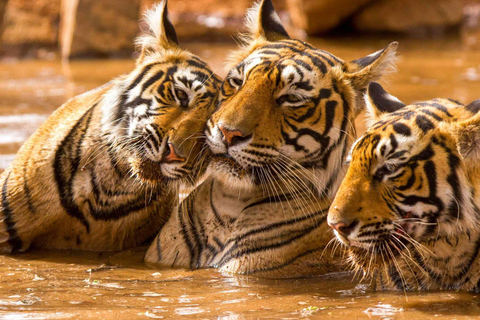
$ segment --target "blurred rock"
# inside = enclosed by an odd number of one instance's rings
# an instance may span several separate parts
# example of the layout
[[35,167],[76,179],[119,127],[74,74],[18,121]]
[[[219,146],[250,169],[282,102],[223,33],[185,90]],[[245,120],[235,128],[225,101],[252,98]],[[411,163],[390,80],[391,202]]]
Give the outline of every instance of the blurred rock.
[[[177,0],[168,2],[170,16],[179,37],[179,41],[192,40],[204,40],[229,39],[244,28],[244,21],[246,10],[252,6],[254,2],[251,0],[238,0],[234,1],[218,0]],[[276,11],[280,13],[286,9],[285,0],[273,0]],[[142,0],[142,12],[153,4],[159,1],[153,0]]]
[[461,34],[463,43],[467,48],[476,50],[480,50],[480,0],[477,0],[477,2],[471,1],[465,6],[464,11],[464,17]]
[[355,12],[362,6],[371,0],[287,0],[287,5],[293,26],[304,30],[307,34],[312,35],[328,31],[334,28]]
[[463,0],[380,0],[365,9],[357,15],[353,20],[353,25],[358,29],[364,31],[379,31],[402,32],[407,32],[424,29],[446,28],[459,25],[462,21],[464,2]]
[[3,24],[4,18],[6,6],[8,1],[6,0],[0,0],[0,37],[1,35]]
[[[16,50],[25,51],[31,48],[55,48],[58,42],[58,30],[60,11],[60,4],[61,0],[9,0],[6,6],[1,41],[3,49],[8,48],[15,51]],[[5,6],[6,0],[1,0]],[[0,4],[0,14],[2,12]]]
[[140,5],[140,0],[119,1],[117,0],[62,0],[61,43],[61,53],[63,58],[101,56],[120,56],[131,55],[134,50],[134,46],[133,41],[139,32],[138,23],[138,16]]

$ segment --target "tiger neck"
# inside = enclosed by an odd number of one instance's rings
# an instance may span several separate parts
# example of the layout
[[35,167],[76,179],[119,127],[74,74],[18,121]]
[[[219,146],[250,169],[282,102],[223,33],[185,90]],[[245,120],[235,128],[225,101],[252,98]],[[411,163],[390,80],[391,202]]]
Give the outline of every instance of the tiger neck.
[[[270,180],[268,184],[255,185],[250,188],[236,187],[231,184],[220,179],[212,179],[210,192],[212,199],[212,204],[218,205],[218,210],[221,215],[228,215],[230,220],[234,221],[246,212],[259,205],[266,205],[272,207],[279,207],[278,215],[283,219],[290,216],[295,217],[317,211],[326,210],[333,199],[327,195],[323,194],[319,194],[316,184],[312,184],[311,179],[301,178],[295,178]],[[258,224],[266,223],[258,221]]]
[[[131,167],[128,160],[129,156],[126,152],[123,152],[115,142],[111,133],[105,133],[105,128],[102,121],[92,121],[91,127],[86,134],[82,155],[79,164],[79,168],[81,172],[87,172],[96,177],[96,182],[101,190],[105,189],[126,192],[152,192],[152,190],[160,191],[161,189],[155,186],[142,183],[131,174]],[[92,118],[103,118],[101,107],[105,100],[102,100],[92,111]]]
[[402,259],[397,260],[398,267],[391,263],[384,277],[389,278],[390,285],[399,289],[416,290],[414,289],[427,290],[452,289],[472,291],[473,290],[480,290],[480,232],[473,230],[467,234],[463,234],[456,236],[449,236],[441,237],[427,242],[421,243],[422,247],[414,248],[410,248],[409,261]]

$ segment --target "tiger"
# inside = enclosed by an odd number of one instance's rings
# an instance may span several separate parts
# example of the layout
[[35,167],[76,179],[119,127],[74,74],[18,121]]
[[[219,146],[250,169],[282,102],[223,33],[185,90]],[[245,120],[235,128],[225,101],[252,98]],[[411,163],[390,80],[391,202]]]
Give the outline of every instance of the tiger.
[[209,162],[205,178],[174,211],[148,250],[144,260],[151,266],[179,267],[192,269],[215,268],[225,272],[275,278],[285,278],[307,276],[338,270],[338,264],[326,254],[322,257],[326,244],[334,238],[326,223],[327,210],[344,174],[343,160],[355,134],[354,119],[363,107],[361,93],[371,81],[378,79],[393,66],[397,43],[393,43],[384,49],[358,60],[346,62],[328,52],[318,49],[303,41],[290,38],[280,21],[271,0],[263,0],[254,5],[247,14],[247,34],[242,36],[243,46],[231,55],[227,67],[229,71],[221,87],[217,109],[207,122],[206,141],[213,155]]
[[179,46],[175,30],[168,17],[168,10],[164,0],[146,12],[145,19],[148,29],[136,40],[141,50],[133,71],[101,86],[71,99],[57,109],[21,147],[14,161],[1,175],[0,230],[0,253],[22,252],[31,248],[96,250],[119,250],[141,245],[150,242],[167,219],[174,205],[179,184],[194,183],[205,166],[207,155],[202,138],[207,119],[214,110],[221,82],[204,61]]
[[480,292],[480,177],[478,167],[480,156],[480,99],[466,105],[451,99],[440,98],[407,105],[385,91],[379,83],[371,82],[365,97],[370,127],[354,144],[348,157],[349,167],[328,213],[328,223],[334,230],[337,239],[348,247],[348,259],[354,269],[372,280],[374,290],[460,290]]

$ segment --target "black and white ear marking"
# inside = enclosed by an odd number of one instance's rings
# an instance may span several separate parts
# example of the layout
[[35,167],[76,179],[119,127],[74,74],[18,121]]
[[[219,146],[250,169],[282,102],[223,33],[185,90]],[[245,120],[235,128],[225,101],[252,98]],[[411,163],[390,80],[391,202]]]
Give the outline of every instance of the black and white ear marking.
[[177,45],[179,44],[178,41],[177,35],[173,25],[170,20],[169,18],[168,11],[168,0],[163,0],[161,4],[162,6],[163,4],[162,22],[162,27],[165,37],[168,41]]
[[290,38],[288,34],[284,28],[280,20],[278,15],[275,10],[273,4],[271,0],[263,0],[260,5],[259,18],[259,27],[263,32],[263,34],[268,41],[275,41]]
[[371,82],[368,87],[367,96],[367,104],[369,108],[375,108],[376,112],[381,114],[386,113],[391,113],[403,108],[405,104],[395,97],[386,92],[380,84],[376,82]]
[[465,108],[469,111],[475,114],[479,112],[480,110],[480,99],[477,99],[466,106]]
[[136,63],[141,63],[148,54],[161,52],[163,50],[178,48],[178,41],[176,32],[168,16],[167,0],[163,0],[163,1],[155,5],[145,13],[144,18],[148,28],[141,36],[137,38],[136,43],[137,45],[141,46],[141,54]]
[[352,63],[356,64],[362,67],[366,67],[370,65],[374,62],[385,52],[386,48],[383,49],[366,56],[356,60],[353,60]]
[[392,42],[385,48],[362,58],[349,62],[345,62],[342,67],[345,73],[344,77],[351,83],[355,90],[362,91],[367,87],[370,82],[376,81],[386,74],[395,70],[395,55],[398,44],[397,42]]

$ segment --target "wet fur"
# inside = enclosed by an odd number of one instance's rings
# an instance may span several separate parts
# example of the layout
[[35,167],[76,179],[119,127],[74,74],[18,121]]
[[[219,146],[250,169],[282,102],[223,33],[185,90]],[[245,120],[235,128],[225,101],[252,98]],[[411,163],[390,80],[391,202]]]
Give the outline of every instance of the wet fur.
[[348,234],[335,231],[338,239],[348,246],[352,267],[370,277],[378,289],[419,290],[433,290],[444,289],[480,291],[480,173],[478,169],[479,153],[478,145],[480,117],[470,106],[465,106],[451,99],[436,99],[405,106],[393,97],[372,85],[366,97],[372,125],[355,144],[351,153],[351,163],[330,210],[328,218],[330,224],[334,225],[341,222],[351,227]]
[[[317,49],[302,41],[290,39],[281,25],[270,0],[260,2],[249,11],[247,21],[248,33],[242,37],[244,44],[230,56],[228,65],[229,71],[221,90],[219,107],[210,119],[206,130],[207,142],[214,155],[207,170],[209,177],[192,192],[166,223],[145,256],[148,263],[162,266],[197,268],[213,267],[224,271],[268,277],[294,277],[320,274],[335,270],[339,266],[326,247],[332,237],[325,222],[327,210],[344,174],[343,160],[355,134],[353,120],[363,106],[357,105],[357,97],[370,81],[377,78],[391,66],[396,44],[380,52],[366,67],[354,62],[345,62],[327,52]],[[241,132],[246,137],[243,142],[226,149],[219,125]],[[295,107],[285,103],[285,95],[291,93],[310,97]]]
[[[103,86],[71,99],[54,112],[22,146],[10,167],[1,175],[0,232],[0,252],[6,253],[24,251],[31,247],[63,249],[118,250],[144,244],[152,238],[168,218],[177,198],[176,185],[185,182],[193,183],[204,167],[206,153],[203,147],[203,129],[216,103],[218,79],[201,59],[179,48],[174,30],[169,21],[165,1],[146,13],[150,28],[140,41],[142,53],[133,71]],[[173,144],[175,151],[186,160],[169,163],[162,162],[168,144]],[[177,90],[183,90],[189,94],[188,106],[178,104]]]

